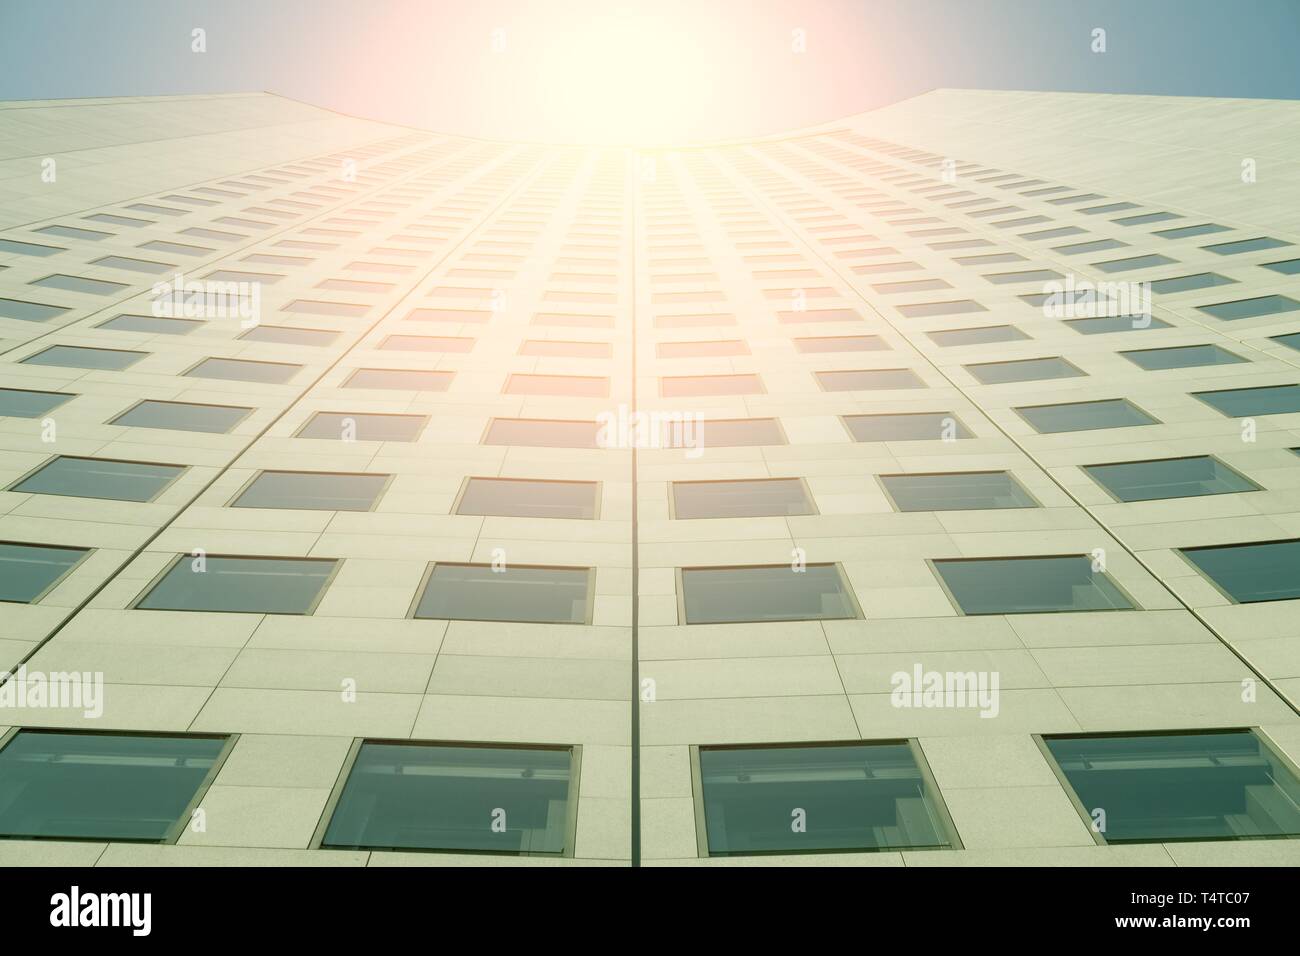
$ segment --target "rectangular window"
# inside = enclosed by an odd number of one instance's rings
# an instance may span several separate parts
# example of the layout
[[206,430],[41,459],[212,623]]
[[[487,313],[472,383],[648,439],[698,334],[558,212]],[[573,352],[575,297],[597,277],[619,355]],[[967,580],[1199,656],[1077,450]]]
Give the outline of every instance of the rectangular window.
[[1255,491],[1260,487],[1212,456],[1189,457],[1092,465],[1084,466],[1084,471],[1119,501],[1129,502]]
[[1275,386],[1196,392],[1191,395],[1228,417],[1251,417],[1263,415],[1300,413],[1300,385],[1288,384]]
[[1041,269],[987,275],[983,277],[988,281],[995,284],[1004,284],[1034,282],[1046,282],[1064,278],[1061,274],[1053,270]]
[[600,427],[595,421],[560,421],[552,420],[493,418],[489,425],[483,444],[498,445],[544,447],[593,448],[600,447],[597,440]]
[[259,325],[238,336],[242,340],[315,347],[329,346],[339,335],[337,331],[268,325]]
[[120,256],[107,256],[94,261],[90,264],[104,267],[151,274],[161,274],[176,269],[174,264],[163,263]]
[[819,353],[861,351],[889,350],[889,346],[879,336],[871,335],[861,336],[810,337],[792,339],[795,347],[800,353]]
[[1150,283],[1152,291],[1157,294],[1171,294],[1230,284],[1235,284],[1236,280],[1212,273],[1202,273],[1192,275],[1156,280]]
[[1200,311],[1224,321],[1230,321],[1291,312],[1300,310],[1300,301],[1281,295],[1269,295],[1260,297],[1213,304],[1195,307]]
[[1144,370],[1161,370],[1205,366],[1243,363],[1248,360],[1220,346],[1212,344],[1168,348],[1124,351],[1118,353]]
[[402,335],[388,335],[379,347],[384,350],[465,353],[471,351],[476,340],[469,337],[453,337]]
[[22,359],[22,364],[91,369],[118,370],[127,368],[145,357],[148,353],[142,352],[74,346],[55,345]]
[[1293,275],[1300,274],[1300,258],[1261,264],[1261,267],[1285,275]]
[[158,428],[219,434],[226,434],[254,410],[246,407],[223,406],[152,400],[144,400],[112,420],[110,424],[129,427]]
[[612,344],[604,342],[568,341],[554,340],[525,340],[518,353],[523,355],[576,358],[606,359],[612,355]]
[[894,308],[906,317],[928,317],[988,311],[984,306],[974,300],[957,300],[953,301],[894,305]]
[[1300,332],[1271,336],[1272,340],[1284,346],[1300,352]]
[[31,285],[93,295],[105,296],[117,294],[129,288],[127,284],[67,275],[63,274],[54,274],[28,283]]
[[220,358],[206,358],[183,374],[192,377],[273,384],[283,384],[293,378],[304,366],[295,364]]
[[464,515],[551,518],[596,519],[599,505],[599,485],[595,482],[471,477],[468,481],[455,513]]
[[592,573],[588,568],[547,567],[511,565],[504,571],[498,571],[489,565],[439,563],[432,565],[414,611],[414,617],[424,619],[583,624],[590,621],[589,599]]
[[1125,399],[1106,400],[1050,405],[1020,407],[1013,409],[1040,434],[1128,427],[1157,424],[1157,420]]
[[31,418],[39,418],[76,396],[70,394],[7,388],[0,388],[0,417]]
[[956,559],[935,560],[933,564],[956,607],[966,615],[1007,614],[1130,609],[1134,606],[1104,572],[1094,570],[1091,556],[1086,555],[1035,557]]
[[0,318],[5,318],[25,321],[44,322],[70,311],[68,308],[4,298],[0,298]]
[[338,563],[332,559],[208,556],[198,559],[182,554],[135,606],[142,609],[270,614],[309,614],[314,607]]
[[1024,360],[973,364],[962,366],[983,384],[1000,384],[1077,377],[1087,374],[1061,357],[1052,357]]
[[994,343],[1029,339],[1031,337],[1012,325],[998,325],[959,329],[939,330],[926,333],[938,346],[945,347]]
[[660,379],[662,397],[681,397],[758,394],[764,391],[761,379],[756,374],[730,374],[732,375],[664,377]]
[[789,565],[734,567],[682,568],[681,577],[684,624],[743,623],[829,619],[848,619],[860,617],[851,591],[836,564],[809,564],[798,573]]
[[0,752],[0,780],[6,796],[0,811],[0,836],[12,839],[110,840],[117,842],[172,843],[189,821],[189,810],[218,769],[231,741],[223,736],[104,733],[83,733],[23,729],[13,736]]
[[1288,246],[1292,243],[1273,238],[1263,237],[1248,239],[1214,244],[1200,247],[1205,250],[1218,255],[1224,256]]
[[8,490],[18,492],[140,502],[151,501],[185,470],[185,466],[67,456],[58,456]]
[[352,388],[384,389],[422,391],[446,391],[455,373],[445,371],[363,368],[358,368],[344,382],[343,387]]
[[777,313],[779,321],[786,324],[796,324],[851,321],[859,323],[862,319],[858,313],[850,309],[819,309],[821,310],[783,311]]
[[702,447],[738,447],[788,444],[778,419],[747,419],[717,420],[701,420],[688,429],[686,422],[674,423],[664,422],[661,439],[663,448],[691,448],[696,441]]
[[967,428],[950,412],[906,413],[844,416],[843,420],[855,440],[862,442],[874,442],[965,439],[973,437]]
[[48,246],[41,244],[36,244],[7,239],[0,239],[0,253],[4,253],[42,257],[47,257],[62,252],[67,252],[66,248]]
[[1093,830],[1105,844],[1150,843],[1203,840],[1238,840],[1300,837],[1300,784],[1291,768],[1271,749],[1256,731],[1234,729],[1193,732],[1044,736],[1044,746],[1075,796],[1090,828],[1098,810],[1105,810],[1105,830]]
[[1093,253],[1118,248],[1127,248],[1129,244],[1113,239],[1102,239],[1053,247],[1053,251],[1065,255],[1075,255]]
[[374,413],[318,412],[297,432],[295,437],[313,439],[375,441],[393,441],[412,442],[418,440],[428,420],[428,416]]
[[112,233],[57,224],[34,229],[35,232],[46,235],[51,235],[97,242],[112,237]]
[[1009,473],[997,471],[980,472],[892,475],[881,475],[880,480],[897,509],[904,512],[1026,508],[1036,507],[1037,503]]
[[844,391],[925,388],[925,383],[910,369],[876,369],[872,370],[856,370],[822,371],[813,373],[823,391]]
[[571,748],[433,744],[407,741],[391,742],[363,740],[350,767],[321,845],[328,848],[378,850],[421,850],[561,856],[571,852],[575,768]]
[[206,323],[196,320],[136,315],[128,314],[121,314],[95,327],[103,329],[151,334],[188,334]]
[[803,481],[797,478],[766,479],[672,482],[673,517],[680,519],[806,515],[817,513]]
[[718,340],[720,341],[680,342],[662,342],[657,344],[657,354],[659,358],[678,358],[746,355],[751,353],[745,342],[740,340]]
[[1141,256],[1091,263],[1092,267],[1106,273],[1112,273],[1157,267],[1163,265],[1172,264],[1177,261],[1169,257],[1157,254],[1149,254]]
[[1082,334],[1100,334],[1141,330],[1166,328],[1170,327],[1168,322],[1149,316],[1104,316],[1100,317],[1064,320],[1065,325]]
[[258,508],[335,511],[368,511],[373,509],[391,476],[384,474],[363,474],[281,471],[263,471],[258,474],[230,506],[238,508]]
[[513,394],[600,398],[607,397],[609,393],[609,379],[604,377],[527,374],[518,373],[509,375],[503,390],[503,394]]
[[86,549],[0,542],[0,601],[19,603],[31,603],[37,601],[52,588],[89,553]]
[[[951,822],[911,742],[893,741],[824,745],[790,745],[751,747],[701,747],[698,751],[706,843],[709,856],[809,853],[891,851],[953,847]],[[793,808],[799,808],[802,827],[792,825]]]
[[1233,601],[1240,604],[1300,599],[1300,539],[1181,549],[1181,554]]

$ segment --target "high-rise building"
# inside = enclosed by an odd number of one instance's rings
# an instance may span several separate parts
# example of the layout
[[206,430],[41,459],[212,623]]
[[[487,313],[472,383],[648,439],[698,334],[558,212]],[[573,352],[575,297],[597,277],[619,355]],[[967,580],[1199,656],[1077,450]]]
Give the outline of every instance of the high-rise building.
[[753,142],[659,149],[484,142],[350,118],[265,94],[0,103],[0,671],[0,864],[267,864],[664,863],[1034,864],[1265,865],[1300,861],[1300,192],[1298,107],[1281,102],[939,91],[874,112]]

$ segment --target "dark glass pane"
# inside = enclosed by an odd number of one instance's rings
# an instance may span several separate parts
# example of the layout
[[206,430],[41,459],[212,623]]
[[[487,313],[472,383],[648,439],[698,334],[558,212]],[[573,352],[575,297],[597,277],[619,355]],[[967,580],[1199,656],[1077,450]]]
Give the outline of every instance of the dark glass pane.
[[584,568],[565,568],[509,566],[498,572],[488,565],[440,564],[434,566],[419,601],[415,614],[416,618],[585,624],[587,617],[589,571]]

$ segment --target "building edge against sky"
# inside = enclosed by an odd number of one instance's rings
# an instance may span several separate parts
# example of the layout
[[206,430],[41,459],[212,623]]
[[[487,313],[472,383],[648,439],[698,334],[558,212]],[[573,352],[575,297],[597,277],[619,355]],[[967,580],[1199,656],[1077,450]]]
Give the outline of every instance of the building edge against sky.
[[[40,675],[103,675],[102,693],[63,708],[16,696],[0,710],[0,863],[155,864],[745,863],[932,864],[1272,865],[1297,862],[1300,545],[1300,125],[1290,102],[942,90],[842,121],[748,143],[656,151],[485,142],[373,123],[263,94],[0,103],[0,623],[0,692],[33,694]],[[156,308],[154,286],[178,278],[241,290],[230,310]],[[1136,316],[1048,292],[1100,283],[1153,305]],[[704,423],[680,446],[606,425],[637,413],[656,422]]]

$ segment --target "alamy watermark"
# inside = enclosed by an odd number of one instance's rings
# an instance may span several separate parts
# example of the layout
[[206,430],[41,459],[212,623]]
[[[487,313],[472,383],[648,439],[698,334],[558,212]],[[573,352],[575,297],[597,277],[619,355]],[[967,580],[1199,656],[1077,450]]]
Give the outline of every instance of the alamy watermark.
[[891,704],[897,708],[919,708],[978,709],[980,718],[996,718],[1000,710],[1000,673],[995,671],[944,672],[924,670],[918,662],[911,672],[897,671],[891,676]]
[[21,664],[16,672],[0,672],[0,710],[17,708],[36,709],[81,709],[85,718],[96,719],[102,716],[104,703],[104,676],[102,672],[50,672],[30,671]]
[[179,272],[171,282],[156,282],[152,288],[152,312],[155,317],[217,319],[238,318],[242,328],[251,328],[259,324],[261,316],[261,283],[254,281],[226,281],[188,280]]
[[643,448],[685,448],[687,458],[699,458],[704,452],[704,420],[702,414],[695,412],[667,411],[631,411],[626,404],[621,404],[616,411],[601,412],[595,417],[598,426],[597,447],[610,449]]
[[1132,317],[1135,329],[1150,326],[1152,309],[1151,284],[1146,282],[1103,281],[1095,282],[1068,274],[1063,281],[1052,280],[1044,283],[1042,309],[1045,317],[1060,319],[1112,317]]

